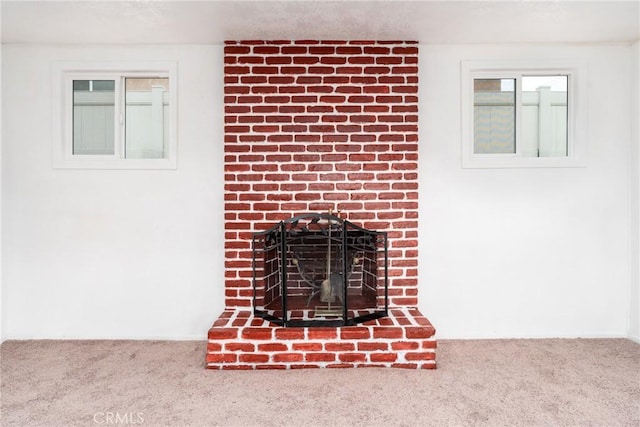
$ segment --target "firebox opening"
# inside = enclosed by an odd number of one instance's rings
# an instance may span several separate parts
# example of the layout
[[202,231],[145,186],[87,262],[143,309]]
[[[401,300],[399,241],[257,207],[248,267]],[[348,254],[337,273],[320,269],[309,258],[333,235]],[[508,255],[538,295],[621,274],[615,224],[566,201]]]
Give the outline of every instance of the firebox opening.
[[254,233],[253,240],[253,307],[255,315],[284,326],[340,326],[351,325],[387,316],[388,304],[387,233],[368,230],[332,214],[317,213],[296,216],[281,222],[266,231]]

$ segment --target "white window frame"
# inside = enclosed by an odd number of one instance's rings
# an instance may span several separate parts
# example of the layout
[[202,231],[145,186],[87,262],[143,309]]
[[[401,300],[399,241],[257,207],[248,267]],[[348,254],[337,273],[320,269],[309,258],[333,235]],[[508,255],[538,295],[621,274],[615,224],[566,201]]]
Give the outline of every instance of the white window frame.
[[[177,76],[177,63],[173,61],[153,61],[151,62],[57,62],[53,64],[52,83],[53,117],[53,167],[64,169],[177,169],[177,103],[178,99]],[[165,158],[155,159],[124,158],[125,133],[124,124],[124,79],[133,77],[156,78],[169,78],[169,132]],[[115,106],[114,155],[105,155],[73,154],[73,80],[115,80]]]
[[[518,168],[541,167],[585,167],[587,155],[587,66],[582,60],[550,60],[512,61],[499,60],[495,61],[461,61],[461,102],[462,168]],[[520,140],[522,93],[521,80],[523,76],[535,76],[537,75],[545,76],[560,75],[568,75],[567,142],[567,156],[557,157],[524,157],[518,151]],[[474,79],[516,79],[516,153],[474,153]]]

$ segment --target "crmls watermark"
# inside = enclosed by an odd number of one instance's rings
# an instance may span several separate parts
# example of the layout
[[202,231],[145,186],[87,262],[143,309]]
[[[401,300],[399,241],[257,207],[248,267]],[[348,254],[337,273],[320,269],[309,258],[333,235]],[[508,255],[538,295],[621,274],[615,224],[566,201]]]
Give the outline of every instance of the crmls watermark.
[[95,424],[104,425],[139,425],[145,423],[144,417],[144,413],[140,412],[127,412],[123,413],[117,412],[98,412],[93,415],[93,420]]

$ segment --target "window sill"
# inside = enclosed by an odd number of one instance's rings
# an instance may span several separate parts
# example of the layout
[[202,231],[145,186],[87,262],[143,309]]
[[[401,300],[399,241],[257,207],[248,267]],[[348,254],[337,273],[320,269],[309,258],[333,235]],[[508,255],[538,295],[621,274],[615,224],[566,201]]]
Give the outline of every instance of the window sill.
[[59,159],[54,159],[53,169],[91,169],[114,170],[173,170],[177,169],[177,164],[175,156],[171,159],[96,159],[93,155],[92,158],[81,158]]
[[477,154],[473,155],[463,156],[462,163],[462,167],[470,169],[475,168],[493,168],[497,169],[504,168],[579,168],[587,166],[584,158],[578,157],[515,157],[511,155],[502,156],[494,154],[480,155]]

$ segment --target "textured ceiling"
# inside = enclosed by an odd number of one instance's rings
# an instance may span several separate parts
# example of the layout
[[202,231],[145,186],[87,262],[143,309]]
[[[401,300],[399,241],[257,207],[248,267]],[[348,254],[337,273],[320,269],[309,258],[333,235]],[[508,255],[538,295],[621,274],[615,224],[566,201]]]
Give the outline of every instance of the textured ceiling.
[[639,39],[640,1],[602,2],[568,1],[302,1],[116,1],[12,1],[2,0],[2,43],[116,44],[123,43],[148,44],[199,44],[218,43],[226,39],[300,39],[309,38],[332,39],[411,39],[426,43],[539,43],[556,42],[579,43],[631,42]]

